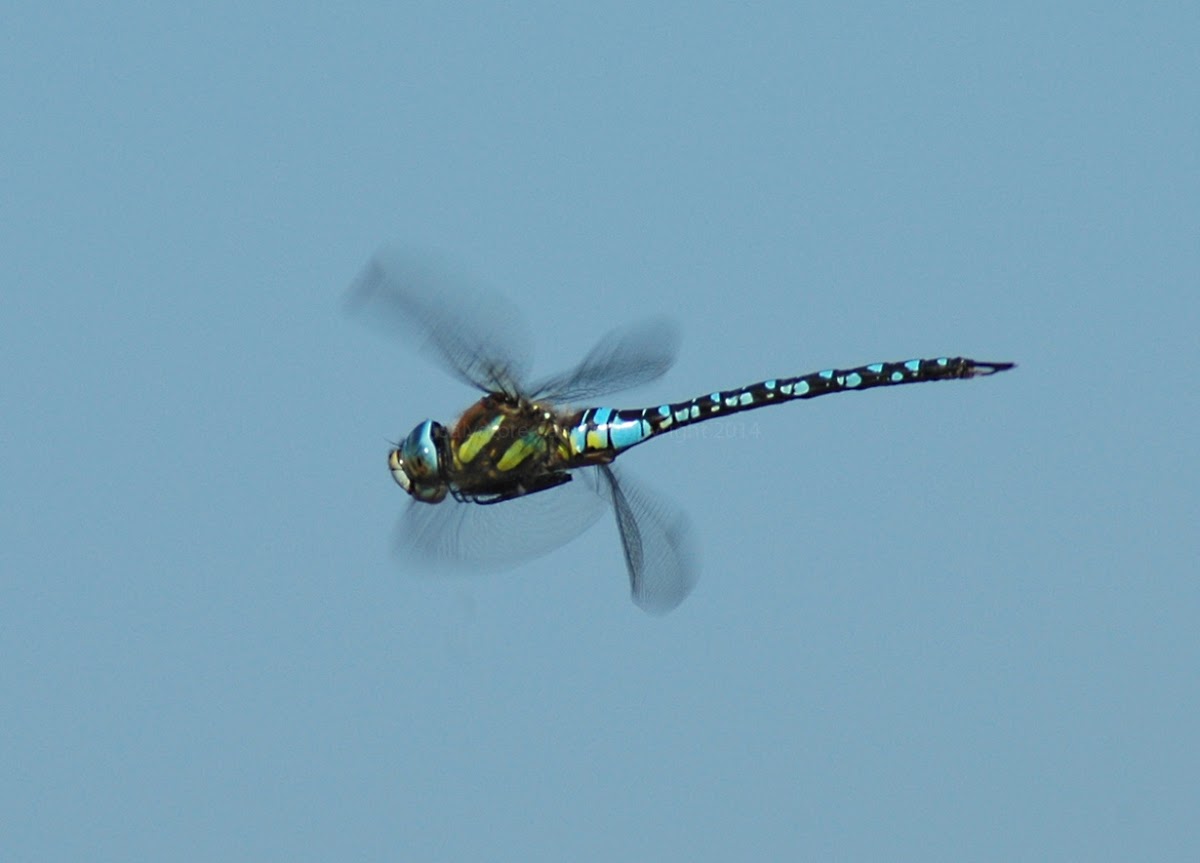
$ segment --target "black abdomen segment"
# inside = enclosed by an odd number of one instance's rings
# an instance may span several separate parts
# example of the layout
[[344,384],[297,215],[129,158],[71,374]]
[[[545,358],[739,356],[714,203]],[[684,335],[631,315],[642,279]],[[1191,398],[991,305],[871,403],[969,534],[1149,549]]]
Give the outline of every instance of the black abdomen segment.
[[900,362],[878,363],[847,369],[829,369],[797,377],[767,380],[733,390],[716,392],[686,401],[642,409],[622,410],[595,408],[585,411],[574,431],[576,440],[593,450],[603,449],[621,451],[658,435],[699,422],[721,416],[759,408],[778,402],[812,398],[827,394],[930,381],[970,378],[989,375],[1012,368],[1015,364],[1004,362],[984,362],[960,357],[917,359]]

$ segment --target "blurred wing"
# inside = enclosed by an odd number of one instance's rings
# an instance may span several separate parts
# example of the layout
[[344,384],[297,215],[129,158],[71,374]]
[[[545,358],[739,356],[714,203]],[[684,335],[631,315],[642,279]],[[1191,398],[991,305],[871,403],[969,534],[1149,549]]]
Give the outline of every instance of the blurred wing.
[[531,340],[517,310],[501,297],[471,288],[467,280],[453,277],[426,256],[385,249],[375,255],[349,289],[346,301],[347,311],[419,345],[435,362],[468,384],[486,392],[499,391],[515,395],[527,370]]
[[600,395],[622,391],[658,378],[673,365],[678,352],[679,338],[676,326],[666,319],[655,318],[606,334],[575,368],[540,382],[530,389],[534,396],[554,402],[569,403],[592,399]]
[[594,479],[573,472],[571,481],[552,489],[493,504],[464,503],[450,498],[436,505],[412,501],[398,524],[396,547],[401,554],[432,564],[454,569],[500,569],[546,554],[573,539],[597,521],[608,503],[598,494]]
[[639,607],[651,614],[664,615],[679,605],[695,586],[698,574],[693,555],[689,524],[685,515],[671,504],[640,487],[618,479],[611,466],[601,465],[598,470],[608,486],[616,516],[630,579],[632,598]]

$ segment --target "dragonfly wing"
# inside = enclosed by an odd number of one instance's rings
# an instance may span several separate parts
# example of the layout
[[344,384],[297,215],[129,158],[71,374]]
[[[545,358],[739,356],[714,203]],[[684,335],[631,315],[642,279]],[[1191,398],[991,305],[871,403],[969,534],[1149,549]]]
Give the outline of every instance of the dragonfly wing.
[[618,479],[611,466],[602,465],[597,468],[607,485],[615,512],[630,579],[632,598],[639,607],[652,614],[664,614],[675,608],[694,589],[698,574],[693,555],[689,523],[682,511],[643,488]]
[[658,378],[671,368],[678,353],[679,337],[677,327],[665,318],[652,318],[624,329],[607,333],[577,366],[568,371],[540,382],[531,388],[534,395],[552,402],[578,402],[595,398],[600,395],[622,391]]
[[516,394],[527,370],[531,338],[518,312],[501,297],[471,288],[469,281],[451,275],[428,256],[393,250],[383,250],[376,254],[352,284],[346,300],[347,311],[406,338],[422,342],[424,352],[468,384],[482,390]]
[[449,569],[502,569],[547,553],[576,537],[597,521],[606,508],[606,500],[598,494],[594,479],[573,475],[572,481],[548,490],[489,505],[458,501],[451,497],[435,506],[413,500],[399,522],[396,538],[397,550],[403,555]]

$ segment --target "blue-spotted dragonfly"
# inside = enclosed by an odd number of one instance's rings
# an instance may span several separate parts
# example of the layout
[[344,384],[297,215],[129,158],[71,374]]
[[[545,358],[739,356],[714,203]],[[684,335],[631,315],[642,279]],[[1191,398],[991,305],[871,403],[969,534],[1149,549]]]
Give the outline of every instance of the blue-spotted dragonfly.
[[464,280],[448,278],[425,258],[384,251],[374,257],[351,287],[347,308],[393,330],[419,339],[438,364],[484,394],[449,427],[426,419],[388,453],[391,476],[412,497],[397,540],[407,550],[443,561],[485,565],[512,562],[549,551],[585,530],[609,504],[614,509],[634,602],[651,613],[666,613],[686,598],[696,581],[686,518],[668,502],[619,476],[612,464],[619,454],[655,437],[705,421],[782,402],[878,387],[990,375],[1013,367],[1012,363],[944,357],[880,363],[768,380],[647,408],[567,407],[657,379],[674,363],[678,340],[670,324],[658,319],[606,335],[574,369],[536,382],[526,381],[530,343],[519,316],[497,295],[473,291]]

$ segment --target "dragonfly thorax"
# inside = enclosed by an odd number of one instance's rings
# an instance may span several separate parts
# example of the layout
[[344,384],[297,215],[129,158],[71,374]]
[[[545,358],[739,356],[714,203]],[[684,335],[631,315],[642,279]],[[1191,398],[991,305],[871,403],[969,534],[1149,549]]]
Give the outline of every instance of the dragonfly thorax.
[[389,453],[389,466],[395,481],[416,500],[429,503],[440,503],[448,494],[448,486],[443,476],[443,454],[445,450],[446,430],[441,424],[431,420],[426,420],[413,429],[400,445]]

